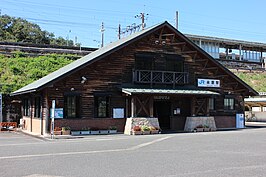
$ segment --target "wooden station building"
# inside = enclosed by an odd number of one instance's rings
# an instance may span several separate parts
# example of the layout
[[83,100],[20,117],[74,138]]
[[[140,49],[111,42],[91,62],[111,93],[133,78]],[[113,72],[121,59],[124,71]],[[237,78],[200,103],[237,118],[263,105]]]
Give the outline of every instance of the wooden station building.
[[237,113],[244,113],[244,97],[257,95],[258,93],[190,40],[167,22],[159,24],[128,36],[99,49],[40,79],[12,93],[23,102],[23,112],[24,128],[29,131],[38,134],[48,133],[50,129],[52,100],[55,100],[55,106],[58,111],[55,121],[55,126],[69,126],[73,130],[80,130],[85,127],[96,127],[100,129],[104,129],[115,125],[119,131],[124,131],[126,119],[132,117],[157,117],[162,130],[183,131],[187,117],[214,117],[216,128],[232,128],[236,126],[235,117]]

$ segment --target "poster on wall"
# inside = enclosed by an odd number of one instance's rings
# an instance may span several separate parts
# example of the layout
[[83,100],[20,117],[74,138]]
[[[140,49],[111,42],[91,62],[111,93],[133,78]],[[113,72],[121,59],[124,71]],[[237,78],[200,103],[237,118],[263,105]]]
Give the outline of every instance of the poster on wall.
[[240,113],[242,114],[236,114],[236,128],[245,128],[244,123],[245,119],[244,118],[244,114]]
[[124,108],[113,108],[113,118],[124,118]]
[[[54,111],[54,118],[56,119],[63,118],[63,108],[55,108]],[[52,118],[52,109],[50,109],[50,118]]]

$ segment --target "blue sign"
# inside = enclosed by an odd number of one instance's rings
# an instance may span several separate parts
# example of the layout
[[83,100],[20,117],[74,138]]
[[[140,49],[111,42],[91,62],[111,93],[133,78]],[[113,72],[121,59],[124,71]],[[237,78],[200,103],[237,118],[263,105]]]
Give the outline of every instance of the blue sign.
[[198,79],[198,87],[220,87],[220,80],[208,79]]
[[[63,108],[55,108],[54,111],[54,118],[63,118]],[[53,114],[52,113],[52,109],[50,109],[50,117],[51,119]]]
[[244,124],[245,120],[244,118],[244,114],[236,114],[236,128],[244,128]]

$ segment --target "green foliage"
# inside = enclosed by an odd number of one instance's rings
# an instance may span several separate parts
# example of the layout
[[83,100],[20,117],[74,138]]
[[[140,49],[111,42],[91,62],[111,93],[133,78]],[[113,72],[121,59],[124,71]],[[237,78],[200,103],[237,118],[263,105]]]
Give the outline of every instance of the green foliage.
[[265,72],[253,73],[246,73],[238,72],[234,74],[238,75],[237,76],[249,85],[254,89],[259,92],[266,92],[266,74]]
[[13,42],[21,42],[39,44],[47,44],[62,45],[66,45],[73,46],[73,41],[71,40],[66,40],[62,37],[55,38],[54,34],[47,31],[43,30],[36,24],[27,21],[27,20],[20,18],[12,17],[7,15],[4,15],[0,16],[0,41]]
[[[17,52],[13,56],[9,58],[4,56],[5,55],[0,55],[0,92],[8,94],[34,81],[39,79],[56,70],[72,62],[67,55],[58,55],[54,54],[50,55],[35,57],[29,57],[25,56],[25,53]],[[70,55],[70,59],[74,56]]]

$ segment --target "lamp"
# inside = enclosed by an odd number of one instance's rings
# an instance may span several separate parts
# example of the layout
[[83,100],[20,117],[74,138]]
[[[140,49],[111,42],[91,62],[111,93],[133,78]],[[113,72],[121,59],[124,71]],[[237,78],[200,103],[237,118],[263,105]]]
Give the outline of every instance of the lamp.
[[82,76],[81,79],[81,83],[84,84],[85,82],[86,80],[87,82],[87,78],[84,76]]

